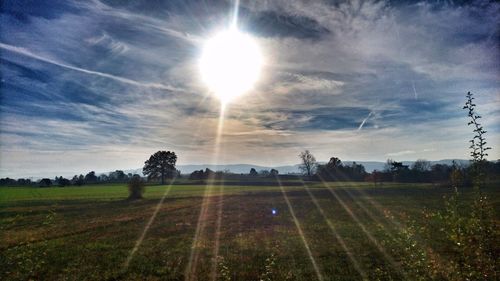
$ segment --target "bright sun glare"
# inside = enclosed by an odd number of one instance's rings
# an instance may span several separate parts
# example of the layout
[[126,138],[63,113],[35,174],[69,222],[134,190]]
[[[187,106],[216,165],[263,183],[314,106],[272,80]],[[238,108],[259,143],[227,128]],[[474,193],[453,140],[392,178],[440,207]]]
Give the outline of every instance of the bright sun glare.
[[262,63],[262,57],[259,47],[255,41],[250,35],[239,32],[236,28],[233,28],[218,34],[207,41],[202,54],[200,62],[200,67],[202,78],[207,85],[219,98],[223,105],[251,89],[259,77]]

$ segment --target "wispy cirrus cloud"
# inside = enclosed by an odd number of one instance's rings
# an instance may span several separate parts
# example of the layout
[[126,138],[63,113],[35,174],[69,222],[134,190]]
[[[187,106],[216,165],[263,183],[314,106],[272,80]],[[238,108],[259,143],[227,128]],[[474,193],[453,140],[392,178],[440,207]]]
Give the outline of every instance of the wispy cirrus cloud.
[[48,63],[71,70],[78,71],[87,74],[115,80],[119,82],[129,84],[134,86],[143,87],[153,88],[165,90],[176,91],[183,91],[180,89],[165,85],[160,83],[142,82],[118,76],[107,73],[96,71],[90,70],[83,68],[77,67],[63,63],[59,62],[56,60],[47,58],[33,53],[27,49],[6,44],[0,43],[0,48],[5,50],[26,56],[43,62]]
[[[461,110],[465,92],[471,90],[476,94],[479,110],[483,115],[493,155],[499,155],[496,146],[500,143],[498,61],[498,2],[476,1],[460,5],[421,1],[416,3],[387,1],[312,2],[296,1],[241,1],[240,27],[252,33],[263,49],[266,61],[261,80],[254,90],[235,102],[228,109],[222,143],[226,162],[277,165],[295,163],[297,151],[308,148],[321,160],[335,155],[345,159],[373,160],[417,158],[467,158],[467,140],[471,134],[465,115]],[[218,101],[211,96],[200,82],[197,63],[204,39],[228,23],[232,3],[217,0],[206,6],[203,1],[128,2],[92,0],[44,5],[43,0],[20,5],[18,1],[6,1],[0,14],[0,68],[2,76],[0,98],[0,176],[31,175],[33,170],[50,173],[136,168],[156,149],[176,150],[180,163],[206,163],[211,161],[218,115]],[[30,162],[30,156],[41,160]]]

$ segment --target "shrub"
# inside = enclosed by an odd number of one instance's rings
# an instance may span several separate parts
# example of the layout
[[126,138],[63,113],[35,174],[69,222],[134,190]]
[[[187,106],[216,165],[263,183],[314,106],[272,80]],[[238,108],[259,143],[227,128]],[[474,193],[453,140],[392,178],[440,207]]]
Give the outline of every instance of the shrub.
[[144,183],[140,176],[133,176],[129,182],[128,185],[129,195],[128,199],[133,200],[137,199],[141,199],[143,198],[144,188]]

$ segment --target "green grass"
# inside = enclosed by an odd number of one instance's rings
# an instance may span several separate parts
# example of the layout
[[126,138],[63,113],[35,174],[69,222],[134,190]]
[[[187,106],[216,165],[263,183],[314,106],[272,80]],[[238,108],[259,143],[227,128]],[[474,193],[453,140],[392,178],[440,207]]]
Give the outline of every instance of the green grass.
[[[95,185],[60,187],[50,187],[46,188],[30,187],[0,187],[0,205],[7,205],[21,201],[40,201],[63,200],[96,200],[100,201],[124,199],[128,197],[128,191],[125,184],[100,184]],[[280,187],[277,183],[271,186],[251,185],[231,185],[230,181],[229,183],[222,183],[224,186],[224,194],[246,194],[254,192],[260,192],[279,191]],[[180,185],[173,185],[168,197],[203,196],[206,189],[206,185],[200,184],[184,184]],[[161,198],[168,185],[163,186],[159,185],[147,186],[145,196],[150,199]],[[370,183],[362,183],[336,182],[328,184],[334,187],[350,188],[369,187],[374,185]],[[404,187],[408,184],[390,183],[386,183],[377,188],[387,188]],[[302,189],[302,186],[293,185],[289,186],[284,181],[283,185],[287,190]],[[208,190],[210,194],[219,194],[218,183]],[[308,183],[309,188],[321,188],[324,186],[320,183]],[[432,184],[418,184],[419,188],[433,188]]]
[[[208,280],[214,267],[218,280],[260,280],[316,280],[316,274],[280,187],[276,185],[266,186],[220,185],[173,185],[128,267],[123,267],[168,186],[147,186],[144,200],[128,202],[126,185],[114,184],[59,188],[6,187],[0,189],[0,280],[184,280],[206,188],[209,196],[205,198],[206,213],[202,217],[198,243],[194,246],[196,262],[192,272],[196,280]],[[388,184],[378,187],[365,183],[330,183],[336,197],[320,183],[307,183],[310,193],[302,186],[289,186],[284,182],[284,190],[321,274],[325,280],[362,280],[358,268],[371,280],[388,278],[401,279],[406,272],[388,261],[375,242],[383,242],[383,236],[397,231],[397,224],[404,224],[407,216],[418,218],[422,209],[437,210],[443,208],[443,197],[451,190],[430,185],[400,184]],[[497,221],[499,210],[499,193],[495,187],[486,191],[492,199]],[[430,248],[446,255],[445,249],[435,241],[427,241]],[[359,266],[355,266],[343,247],[341,241]],[[219,243],[218,259],[214,259],[214,248]],[[396,216],[392,220],[383,215],[388,212]],[[278,209],[278,216],[271,215],[272,208]],[[310,195],[315,197],[321,210],[314,203]],[[390,254],[396,262],[402,257]],[[335,232],[329,226],[324,216],[328,219]]]

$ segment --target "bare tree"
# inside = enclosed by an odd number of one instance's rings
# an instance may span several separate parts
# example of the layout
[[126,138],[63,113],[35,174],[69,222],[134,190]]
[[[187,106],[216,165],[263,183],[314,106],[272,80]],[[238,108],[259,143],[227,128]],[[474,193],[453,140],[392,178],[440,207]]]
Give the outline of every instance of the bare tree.
[[317,163],[315,157],[308,151],[310,150],[304,150],[306,151],[300,153],[299,156],[301,160],[301,164],[300,164],[299,168],[306,176],[311,177],[314,173],[317,166]]

